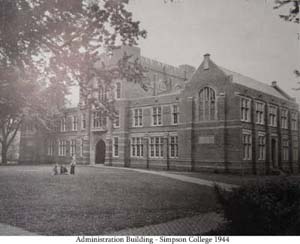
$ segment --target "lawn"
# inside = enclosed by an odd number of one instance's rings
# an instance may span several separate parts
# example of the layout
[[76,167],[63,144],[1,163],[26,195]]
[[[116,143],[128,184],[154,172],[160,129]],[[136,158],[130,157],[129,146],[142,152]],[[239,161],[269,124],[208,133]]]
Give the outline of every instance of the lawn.
[[269,175],[254,175],[248,174],[242,175],[226,173],[221,174],[220,172],[219,174],[208,172],[182,172],[170,171],[167,173],[177,174],[191,177],[198,178],[215,182],[228,183],[226,184],[242,185],[260,182],[267,181],[273,181],[283,177],[287,177],[298,182],[300,182],[300,176],[298,175],[283,176]]
[[164,177],[121,169],[108,168],[78,167],[76,176],[66,175],[52,176],[51,166],[2,166],[0,170],[0,222],[19,227],[43,235],[100,235],[112,233],[118,230],[166,222],[178,218],[190,216],[200,213],[212,211],[216,208],[214,193],[212,188],[182,182]]

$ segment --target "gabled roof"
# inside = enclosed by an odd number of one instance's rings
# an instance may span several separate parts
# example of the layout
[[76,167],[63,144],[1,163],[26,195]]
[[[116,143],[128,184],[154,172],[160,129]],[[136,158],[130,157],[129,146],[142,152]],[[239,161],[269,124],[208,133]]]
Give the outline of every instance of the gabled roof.
[[226,75],[228,75],[232,76],[232,82],[239,84],[244,86],[261,92],[286,100],[291,100],[291,97],[290,97],[278,87],[269,85],[265,83],[255,80],[251,78],[238,73],[218,66]]

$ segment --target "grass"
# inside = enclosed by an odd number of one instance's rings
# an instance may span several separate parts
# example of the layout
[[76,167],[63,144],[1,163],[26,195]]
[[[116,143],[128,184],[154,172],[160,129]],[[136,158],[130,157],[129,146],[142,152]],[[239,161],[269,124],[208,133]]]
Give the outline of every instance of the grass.
[[[217,174],[218,173],[202,172],[180,172],[170,171],[169,173],[177,174],[192,177],[198,178],[211,181],[224,183],[238,185],[242,185],[252,183],[260,182],[268,180],[275,180],[285,176],[265,175],[251,175],[249,174],[245,175],[241,175],[225,173],[221,173]],[[300,180],[300,176],[298,175],[292,175],[290,176],[286,176],[292,179],[298,181]]]
[[43,235],[95,235],[111,233],[118,230],[161,223],[183,217],[192,216],[196,214],[215,210],[216,204],[214,193],[212,188],[186,183],[164,177],[130,171],[123,169],[105,168],[77,167],[76,176],[66,175],[52,176],[51,166],[9,166],[0,168],[0,222],[19,227]]

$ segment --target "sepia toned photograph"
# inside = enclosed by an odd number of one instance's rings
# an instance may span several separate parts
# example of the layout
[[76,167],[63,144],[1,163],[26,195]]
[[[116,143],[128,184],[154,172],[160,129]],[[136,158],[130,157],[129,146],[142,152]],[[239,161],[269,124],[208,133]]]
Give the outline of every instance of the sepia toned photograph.
[[230,243],[230,236],[300,236],[300,169],[299,146],[300,56],[300,0],[46,0],[0,0],[0,238],[6,236],[75,236],[74,242],[181,243]]

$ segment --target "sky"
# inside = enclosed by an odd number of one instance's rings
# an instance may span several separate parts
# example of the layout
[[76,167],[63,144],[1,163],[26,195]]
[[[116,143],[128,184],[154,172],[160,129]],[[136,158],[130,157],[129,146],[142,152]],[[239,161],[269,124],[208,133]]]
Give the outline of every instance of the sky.
[[198,67],[202,61],[204,53],[210,53],[213,61],[218,65],[269,84],[273,81],[277,81],[279,86],[300,101],[300,91],[296,92],[291,89],[297,87],[297,80],[293,72],[296,68],[300,68],[300,41],[297,33],[300,33],[300,25],[283,21],[278,16],[278,11],[273,10],[273,0],[175,0],[171,4],[170,0],[129,0],[128,9],[132,11],[134,19],[141,21],[140,26],[148,32],[147,38],[138,42],[142,55],[172,65],[188,64]]

